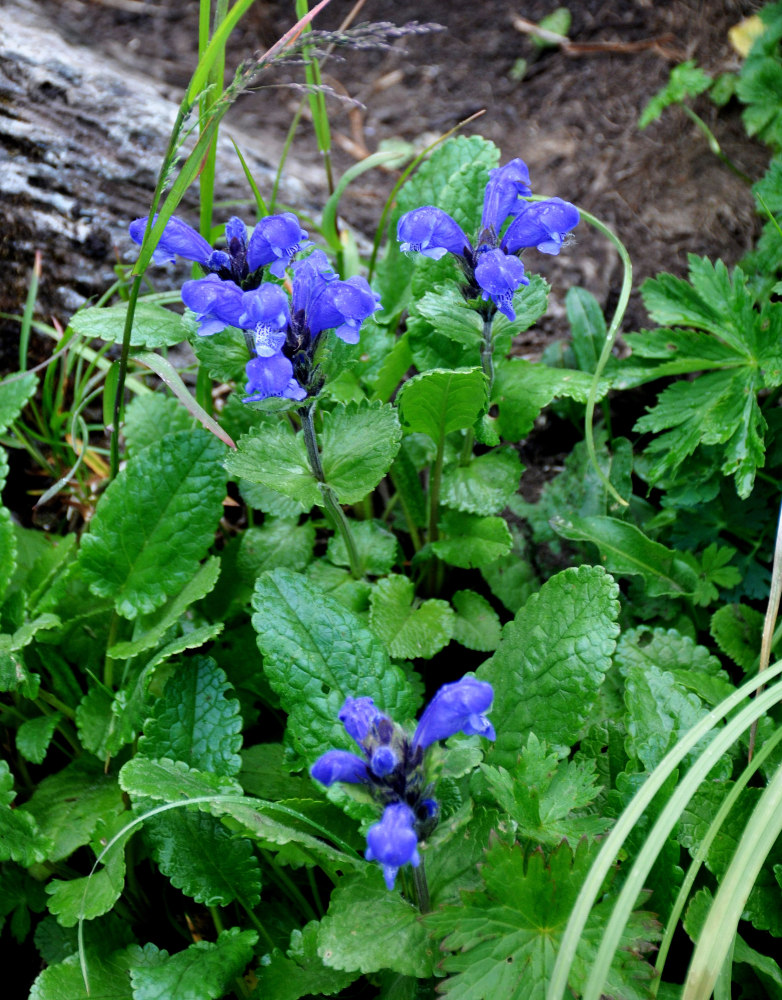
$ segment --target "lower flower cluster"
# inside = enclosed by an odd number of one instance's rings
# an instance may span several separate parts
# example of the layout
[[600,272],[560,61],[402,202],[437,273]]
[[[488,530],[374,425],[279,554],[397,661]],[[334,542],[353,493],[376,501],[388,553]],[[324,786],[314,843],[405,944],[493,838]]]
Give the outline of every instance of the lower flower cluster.
[[471,677],[465,677],[439,689],[425,710],[412,736],[378,709],[370,697],[348,698],[339,714],[340,720],[361,751],[361,755],[338,749],[327,751],[313,764],[312,777],[328,787],[337,781],[365,785],[376,801],[384,807],[382,819],[368,829],[366,859],[381,864],[387,887],[392,890],[399,868],[408,863],[415,867],[421,863],[417,845],[436,828],[440,807],[431,796],[432,786],[426,783],[424,764],[428,746],[459,732],[495,739],[495,731],[485,714],[491,708],[493,693],[491,685]]

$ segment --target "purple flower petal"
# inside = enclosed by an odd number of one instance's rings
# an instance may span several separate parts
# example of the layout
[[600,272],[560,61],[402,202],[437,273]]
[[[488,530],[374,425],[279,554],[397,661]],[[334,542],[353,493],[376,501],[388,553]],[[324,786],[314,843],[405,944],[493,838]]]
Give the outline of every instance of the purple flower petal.
[[373,699],[367,696],[355,698],[348,696],[338,715],[348,734],[363,748],[368,738],[380,720],[387,718],[374,704]]
[[344,341],[350,344],[357,344],[360,338],[360,328],[364,320],[381,307],[379,295],[373,292],[368,283],[363,277],[355,276],[346,281],[338,280],[330,280],[321,288],[321,293],[311,298],[306,311],[307,325],[311,333],[315,335],[323,330],[334,328],[337,335]]
[[[206,267],[212,252],[212,246],[190,225],[173,216],[167,223],[152,258],[157,264],[173,262],[177,255],[189,260],[195,261]],[[129,233],[132,240],[141,245],[149,217],[135,219],[130,225]],[[154,222],[159,216],[155,215]]]
[[271,264],[271,273],[278,277],[284,277],[284,272],[294,255],[311,244],[307,232],[301,228],[298,218],[292,213],[288,212],[277,215],[267,216],[259,221],[250,238],[247,250],[247,263],[250,271],[254,271],[260,267]]
[[458,681],[441,687],[424,711],[414,734],[413,745],[424,749],[434,742],[444,739],[461,731],[468,735],[481,735],[493,741],[496,737],[494,729],[484,713],[490,709],[493,699],[493,690],[490,684],[471,677],[465,677]]
[[311,769],[311,776],[323,784],[329,786],[336,782],[359,783],[367,783],[369,779],[366,763],[355,754],[342,750],[329,750],[316,760]]
[[285,343],[287,328],[290,320],[287,296],[281,287],[268,283],[262,283],[259,287],[243,294],[242,299],[243,311],[239,319],[242,328],[253,331],[255,351],[259,357],[270,357],[278,353]]
[[503,248],[509,253],[515,253],[522,248],[535,247],[543,253],[559,254],[565,235],[578,224],[580,218],[577,207],[556,197],[544,201],[529,203],[510,225],[502,242]]
[[389,890],[393,889],[396,876],[400,867],[408,863],[416,867],[420,864],[420,858],[417,848],[417,836],[414,829],[415,817],[409,806],[404,803],[398,802],[386,806],[381,821],[371,826],[367,832],[367,848],[365,856],[368,861],[377,861],[381,864],[385,881]]
[[529,173],[527,166],[521,159],[516,158],[504,166],[489,171],[489,179],[485,191],[482,218],[482,228],[493,229],[495,234],[499,234],[503,224],[509,215],[516,216],[527,204],[519,199],[531,193]]
[[306,399],[306,392],[293,377],[293,369],[291,361],[281,353],[268,357],[257,357],[250,360],[246,367],[248,379],[244,402],[258,401],[276,396],[298,400]]
[[374,775],[380,778],[386,777],[394,771],[400,762],[399,756],[391,746],[385,745],[381,745],[374,750],[371,756],[370,763],[370,769]]
[[195,313],[199,324],[198,335],[208,336],[216,333],[229,326],[240,326],[240,320],[243,310],[241,289],[231,281],[223,281],[213,273],[203,278],[189,281],[183,285],[181,293],[184,304]]
[[397,237],[401,244],[402,252],[418,252],[433,259],[440,259],[447,251],[462,256],[470,246],[470,241],[456,222],[444,211],[433,206],[424,206],[404,214],[399,220],[397,230]]
[[521,284],[529,284],[529,279],[525,276],[523,263],[516,257],[506,255],[502,250],[495,248],[481,253],[475,268],[475,279],[483,291],[483,300],[491,300],[504,315],[512,322],[515,318],[515,312],[512,304],[514,293]]

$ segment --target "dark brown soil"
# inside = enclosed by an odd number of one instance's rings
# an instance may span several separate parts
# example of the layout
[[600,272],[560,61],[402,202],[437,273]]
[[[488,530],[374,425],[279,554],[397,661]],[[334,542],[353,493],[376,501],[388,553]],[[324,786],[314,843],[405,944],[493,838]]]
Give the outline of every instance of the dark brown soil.
[[[572,0],[570,39],[576,43],[602,43],[603,49],[574,56],[554,47],[541,51],[512,24],[516,15],[536,22],[556,8],[557,0],[530,0],[522,5],[508,0],[452,0],[423,3],[406,0],[366,0],[355,21],[436,22],[445,30],[399,39],[386,51],[342,51],[323,66],[324,80],[336,91],[363,103],[362,109],[330,98],[336,176],[384,139],[397,136],[422,144],[478,111],[486,113],[463,130],[482,134],[501,146],[503,161],[519,155],[529,164],[535,191],[571,199],[608,223],[630,249],[637,283],[662,269],[684,274],[688,253],[704,254],[733,263],[749,249],[758,227],[748,186],[711,154],[702,136],[680,110],[672,109],[643,133],[636,127],[639,114],[676,63],[691,57],[712,74],[738,68],[738,58],[728,43],[728,29],[760,5],[736,0]],[[193,0],[41,0],[40,6],[70,41],[90,40],[118,60],[159,80],[177,100],[195,64],[198,3]],[[552,334],[562,335],[563,294],[573,282],[589,288],[607,309],[614,303],[622,276],[616,255],[603,237],[581,225],[576,240],[559,259],[538,262],[554,285],[549,317],[519,348],[534,357]],[[302,98],[301,91],[277,85],[304,79],[302,67],[279,67],[262,78],[263,89],[242,98],[232,113],[235,122],[268,136],[271,147],[279,148]],[[737,102],[718,110],[703,96],[694,105],[715,132],[726,154],[752,179],[761,176],[768,158],[765,150],[745,137]],[[235,62],[270,44],[294,22],[293,0],[258,2],[245,17],[231,54]],[[357,179],[341,202],[345,220],[370,236],[396,175],[375,170]],[[293,160],[315,164],[319,157],[306,112],[293,145]],[[348,0],[333,0],[314,22],[323,29],[338,28],[354,7]],[[648,322],[636,291],[624,329],[638,328]],[[514,79],[513,68],[521,58],[528,62],[522,80]]]

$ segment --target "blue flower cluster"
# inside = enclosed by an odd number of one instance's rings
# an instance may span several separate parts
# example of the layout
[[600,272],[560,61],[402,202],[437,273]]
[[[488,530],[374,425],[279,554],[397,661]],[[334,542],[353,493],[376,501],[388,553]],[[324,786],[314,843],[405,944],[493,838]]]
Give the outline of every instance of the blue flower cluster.
[[[230,326],[244,331],[251,357],[247,365],[247,403],[275,396],[301,401],[319,392],[314,356],[321,332],[331,329],[348,344],[357,344],[362,321],[382,306],[365,279],[357,276],[344,281],[333,271],[324,252],[314,249],[308,257],[294,262],[294,256],[313,245],[294,214],[288,212],[261,219],[249,237],[245,224],[235,216],[225,224],[226,250],[214,250],[198,232],[176,217],[168,221],[152,258],[156,263],[167,263],[179,256],[198,263],[207,275],[184,283],[181,299],[197,315],[199,336],[210,336]],[[265,267],[277,278],[283,278],[289,264],[293,270],[291,301],[281,285],[262,281]],[[130,237],[140,245],[149,219],[143,217],[130,224]]]
[[[399,218],[397,234],[403,252],[417,252],[437,260],[449,252],[456,256],[468,282],[465,294],[468,298],[483,298],[511,320],[515,319],[513,296],[518,288],[529,283],[523,264],[517,255],[526,248],[535,247],[543,253],[558,254],[567,233],[578,224],[580,216],[575,206],[558,198],[529,202],[523,199],[531,193],[528,168],[518,157],[501,168],[490,170],[484,198],[481,226],[474,245],[451,216],[435,206],[424,206],[406,213]],[[510,217],[510,224],[503,230]]]
[[338,716],[347,732],[359,746],[362,756],[343,750],[334,749],[323,754],[312,767],[311,775],[324,785],[343,782],[365,785],[376,800],[384,806],[383,818],[368,829],[366,859],[380,862],[388,889],[392,889],[399,868],[408,863],[415,867],[421,864],[417,844],[431,833],[438,821],[439,807],[431,795],[432,788],[425,783],[424,752],[433,743],[460,732],[495,739],[495,731],[485,714],[491,708],[493,693],[491,685],[471,677],[465,677],[439,689],[425,710],[412,736],[377,709],[370,697],[348,698]]

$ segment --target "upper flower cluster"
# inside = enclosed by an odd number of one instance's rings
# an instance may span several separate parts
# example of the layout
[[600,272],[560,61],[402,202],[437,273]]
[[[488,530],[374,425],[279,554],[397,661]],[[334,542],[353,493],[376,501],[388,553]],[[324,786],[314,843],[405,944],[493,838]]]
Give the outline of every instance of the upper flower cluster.
[[[518,157],[501,168],[490,170],[485,192],[480,229],[473,244],[453,218],[442,210],[433,206],[424,206],[406,213],[398,221],[397,237],[404,252],[417,252],[437,260],[449,252],[456,256],[468,280],[468,297],[490,301],[511,320],[516,319],[512,301],[518,287],[529,282],[518,253],[531,246],[547,254],[559,254],[565,235],[579,223],[579,213],[575,206],[558,198],[529,202],[523,199],[531,193],[528,168]],[[509,218],[511,222],[502,233]]]
[[433,743],[460,732],[495,739],[495,731],[485,714],[491,708],[493,693],[491,685],[471,677],[466,677],[441,687],[425,710],[412,736],[377,709],[370,697],[348,698],[339,714],[347,732],[357,744],[362,755],[336,749],[328,751],[315,762],[311,771],[313,778],[328,786],[336,782],[363,784],[384,807],[382,819],[368,829],[366,859],[380,862],[388,889],[393,888],[398,869],[407,862],[417,867],[420,862],[417,844],[436,827],[439,808],[424,780],[424,751]]
[[[295,255],[312,244],[292,212],[261,219],[248,239],[246,226],[239,218],[231,218],[225,226],[227,250],[215,250],[191,227],[175,217],[168,221],[152,259],[160,263],[171,261],[178,255],[198,263],[207,273],[205,277],[186,282],[182,289],[182,300],[197,316],[199,336],[209,336],[231,326],[244,331],[251,357],[247,365],[247,402],[278,396],[300,401],[319,390],[313,382],[313,358],[319,335],[331,327],[346,343],[357,344],[361,325],[381,304],[363,277],[340,280],[323,252],[315,249],[306,259],[293,262]],[[293,267],[292,301],[280,285],[261,281],[264,267],[280,279],[291,262]],[[148,219],[136,219],[130,226],[131,239],[141,244]]]

